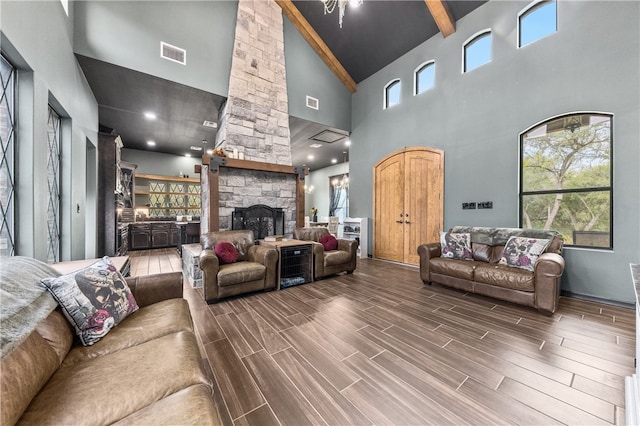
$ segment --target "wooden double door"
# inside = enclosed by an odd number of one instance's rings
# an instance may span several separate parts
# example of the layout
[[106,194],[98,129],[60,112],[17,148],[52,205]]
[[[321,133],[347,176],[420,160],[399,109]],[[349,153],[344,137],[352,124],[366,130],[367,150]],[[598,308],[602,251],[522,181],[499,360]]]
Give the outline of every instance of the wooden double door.
[[441,150],[425,147],[411,147],[392,153],[376,164],[374,168],[374,256],[377,258],[417,265],[419,261],[417,247],[422,244],[439,241],[439,232],[443,226],[443,194],[444,154]]

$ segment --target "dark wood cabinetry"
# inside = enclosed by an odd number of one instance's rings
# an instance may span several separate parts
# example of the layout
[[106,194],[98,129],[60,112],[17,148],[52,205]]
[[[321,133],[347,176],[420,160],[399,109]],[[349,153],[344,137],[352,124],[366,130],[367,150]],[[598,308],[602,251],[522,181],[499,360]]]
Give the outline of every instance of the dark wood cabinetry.
[[131,224],[130,227],[130,249],[133,250],[143,249],[147,249],[151,247],[151,228],[150,224]]
[[179,236],[178,227],[174,224],[172,224],[171,227],[169,235],[169,246],[172,247],[176,247],[178,246]]
[[152,248],[161,248],[169,246],[169,236],[170,232],[171,224],[167,223],[157,224],[153,223],[151,227],[151,244]]
[[98,180],[97,211],[99,216],[97,223],[97,248],[96,253],[99,257],[116,255],[118,234],[117,226],[116,205],[116,199],[114,193],[116,186],[117,169],[116,164],[119,137],[114,135],[103,133],[98,134]]

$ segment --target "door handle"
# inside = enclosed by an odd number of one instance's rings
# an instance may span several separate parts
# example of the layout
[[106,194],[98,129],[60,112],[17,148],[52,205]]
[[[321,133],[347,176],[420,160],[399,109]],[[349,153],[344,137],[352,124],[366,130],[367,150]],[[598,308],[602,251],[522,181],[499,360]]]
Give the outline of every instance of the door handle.
[[396,223],[402,224],[404,222],[401,220],[397,220]]
[[410,224],[412,222],[408,221],[405,221],[406,224]]

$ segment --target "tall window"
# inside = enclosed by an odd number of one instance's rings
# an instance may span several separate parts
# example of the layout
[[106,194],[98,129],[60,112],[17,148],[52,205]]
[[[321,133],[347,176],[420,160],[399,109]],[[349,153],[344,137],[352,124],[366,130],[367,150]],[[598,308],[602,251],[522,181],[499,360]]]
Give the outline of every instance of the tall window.
[[395,79],[390,82],[385,86],[384,93],[384,109],[385,109],[400,103],[400,79]]
[[16,71],[4,56],[0,56],[0,83],[1,87],[0,98],[0,145],[1,150],[0,167],[0,256],[10,256],[15,254],[15,207],[14,203],[15,193],[14,153],[15,149],[15,77]]
[[518,47],[522,47],[557,31],[557,3],[554,1],[536,1],[530,5],[518,14]]
[[580,113],[553,118],[524,132],[521,136],[520,225],[526,228],[550,229],[562,232],[566,244],[575,246],[612,248],[612,115],[597,113]]
[[492,55],[492,38],[490,30],[485,30],[473,36],[464,44],[463,53],[463,72],[467,72],[479,67],[491,61]]
[[49,107],[47,136],[48,144],[47,171],[48,194],[47,213],[48,241],[48,249],[47,260],[49,264],[60,260],[60,166],[61,162],[60,158],[61,122],[60,117],[50,105]]
[[414,75],[414,95],[422,93],[430,89],[434,86],[435,82],[435,61],[430,61],[421,65],[415,70]]
[[343,175],[337,175],[329,177],[330,183],[330,207],[329,216],[337,216],[340,218],[340,222],[343,222],[346,217],[348,217],[348,204],[349,196],[348,192],[349,186],[349,174],[347,173]]

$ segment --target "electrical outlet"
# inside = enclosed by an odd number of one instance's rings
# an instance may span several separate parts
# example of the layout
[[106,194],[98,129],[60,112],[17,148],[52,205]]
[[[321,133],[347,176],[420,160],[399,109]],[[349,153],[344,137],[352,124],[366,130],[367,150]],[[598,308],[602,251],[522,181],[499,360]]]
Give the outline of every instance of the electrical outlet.
[[486,201],[488,202],[478,202],[478,209],[492,209],[493,207],[493,203],[490,201]]
[[463,210],[472,209],[476,209],[476,203],[474,202],[471,202],[467,203],[462,203],[462,208]]

